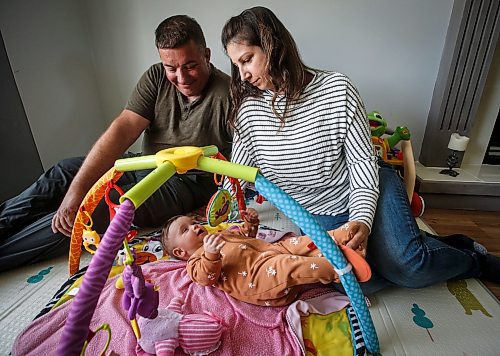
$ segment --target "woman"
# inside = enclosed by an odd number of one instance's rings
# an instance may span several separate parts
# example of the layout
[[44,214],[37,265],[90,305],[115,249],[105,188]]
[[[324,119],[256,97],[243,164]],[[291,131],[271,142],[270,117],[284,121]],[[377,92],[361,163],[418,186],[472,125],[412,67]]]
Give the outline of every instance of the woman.
[[367,250],[367,259],[374,273],[370,281],[361,286],[365,293],[371,293],[390,285],[417,288],[456,278],[482,277],[499,283],[500,258],[487,254],[484,248],[463,235],[454,235],[443,239],[420,231],[412,215],[405,190],[400,179],[392,168],[376,158],[372,147],[369,128],[363,103],[356,89],[347,77],[341,73],[322,71],[307,67],[302,61],[295,43],[290,33],[272,11],[263,7],[253,7],[230,19],[224,26],[221,39],[225,50],[231,61],[231,95],[233,106],[229,121],[235,129],[232,157],[234,162],[258,167],[263,175],[290,195],[315,216],[325,229],[334,229],[349,221],[351,241],[347,245],[354,249]]

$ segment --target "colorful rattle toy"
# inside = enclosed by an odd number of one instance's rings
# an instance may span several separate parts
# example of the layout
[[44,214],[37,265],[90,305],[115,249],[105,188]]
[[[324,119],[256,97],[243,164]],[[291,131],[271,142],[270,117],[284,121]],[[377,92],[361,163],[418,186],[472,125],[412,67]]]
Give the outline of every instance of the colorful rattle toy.
[[[220,179],[217,179],[218,174],[214,173],[214,179],[215,183],[219,188],[217,192],[212,197],[207,205],[206,212],[207,221],[210,226],[215,227],[227,220],[231,212],[233,205],[233,199],[230,192],[222,187],[224,176],[220,176]],[[238,205],[238,208],[241,214],[242,219],[244,219],[246,206],[243,194],[238,180],[230,177],[228,177],[231,184],[234,195]],[[215,158],[227,161],[227,160],[221,153],[217,153]]]

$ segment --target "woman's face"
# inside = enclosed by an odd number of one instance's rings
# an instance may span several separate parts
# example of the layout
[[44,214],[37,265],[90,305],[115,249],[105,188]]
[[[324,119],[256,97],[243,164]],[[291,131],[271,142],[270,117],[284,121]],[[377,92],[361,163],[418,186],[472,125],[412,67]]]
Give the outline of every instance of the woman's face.
[[274,89],[269,76],[266,70],[267,57],[263,51],[259,46],[248,45],[234,42],[230,42],[227,46],[227,52],[233,64],[238,67],[241,79],[256,87],[261,90]]

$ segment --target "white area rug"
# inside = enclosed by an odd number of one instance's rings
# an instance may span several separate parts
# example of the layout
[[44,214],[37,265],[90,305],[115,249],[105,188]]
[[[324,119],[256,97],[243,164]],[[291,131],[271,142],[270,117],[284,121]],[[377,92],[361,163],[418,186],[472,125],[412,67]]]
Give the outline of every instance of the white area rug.
[[373,302],[370,311],[378,334],[382,355],[492,355],[500,355],[500,306],[498,302],[480,282],[474,279],[469,279],[460,283],[467,283],[460,286],[455,285],[455,290],[460,290],[459,296],[454,296],[447,287],[445,283],[422,289],[411,289],[395,288],[382,291],[369,299]]
[[[385,290],[369,297],[372,303],[370,310],[379,337],[382,355],[500,355],[500,304],[479,281],[472,279],[466,281],[466,286],[455,285],[452,290],[459,291],[458,297],[452,294],[445,283],[418,290],[395,288]],[[8,355],[15,337],[38,313],[67,279],[67,257],[64,256],[53,260],[21,268],[0,274],[0,355]],[[274,208],[267,201],[262,204],[250,203],[259,213],[262,224],[284,231],[293,231],[298,234],[299,230],[284,214]],[[91,256],[86,253],[82,256],[81,266],[88,264]],[[421,228],[430,230],[426,225],[420,222]]]
[[[49,301],[62,284],[68,279],[68,256],[62,256],[52,260],[46,261],[5,272],[0,273],[0,355],[7,355],[10,353],[13,341],[23,328],[28,325],[41,310]],[[90,260],[90,256],[87,252],[82,254],[81,266],[87,265]]]

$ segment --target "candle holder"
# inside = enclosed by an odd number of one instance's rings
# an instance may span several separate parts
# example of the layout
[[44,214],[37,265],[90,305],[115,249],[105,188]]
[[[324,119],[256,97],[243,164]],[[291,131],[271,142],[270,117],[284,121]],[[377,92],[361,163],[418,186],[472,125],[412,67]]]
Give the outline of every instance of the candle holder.
[[458,155],[457,155],[455,150],[452,150],[452,152],[448,157],[446,162],[448,167],[448,169],[441,170],[439,174],[446,174],[455,177],[459,175],[459,172],[458,172],[452,169],[457,165],[458,161]]
[[464,152],[467,146],[469,139],[468,137],[459,135],[458,133],[452,133],[449,140],[448,147],[451,151],[447,159],[446,163],[448,168],[440,171],[440,174],[450,175],[452,177],[456,177],[460,173],[452,169],[456,167],[459,159],[457,152]]

